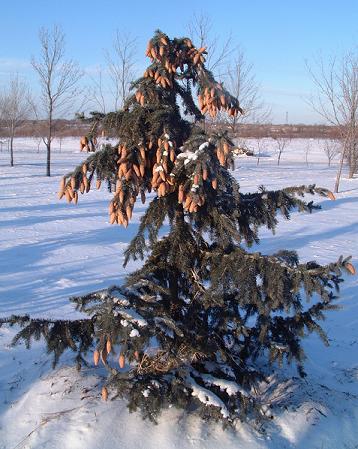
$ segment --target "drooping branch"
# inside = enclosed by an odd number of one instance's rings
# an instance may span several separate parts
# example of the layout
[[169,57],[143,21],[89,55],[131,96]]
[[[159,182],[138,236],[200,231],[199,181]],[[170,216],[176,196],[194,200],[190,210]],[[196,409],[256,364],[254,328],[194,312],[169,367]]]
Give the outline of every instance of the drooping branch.
[[75,359],[78,367],[87,363],[84,356],[90,349],[93,343],[94,323],[93,319],[63,320],[33,319],[26,315],[24,316],[14,316],[0,319],[0,326],[6,324],[11,326],[18,325],[22,328],[15,336],[11,345],[16,345],[23,341],[29,350],[32,340],[38,341],[43,338],[46,343],[47,352],[53,354],[53,366],[56,366],[62,354],[68,349],[76,353]]

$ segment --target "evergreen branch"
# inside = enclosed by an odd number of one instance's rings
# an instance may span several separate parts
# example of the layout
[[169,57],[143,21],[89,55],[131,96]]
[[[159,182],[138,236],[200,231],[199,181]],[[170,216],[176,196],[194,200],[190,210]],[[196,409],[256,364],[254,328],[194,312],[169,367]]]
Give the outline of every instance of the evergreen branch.
[[27,315],[23,316],[17,316],[13,315],[12,317],[0,319],[0,326],[6,324],[11,326],[18,325],[22,328],[15,336],[12,341],[12,345],[14,346],[23,341],[28,349],[31,347],[31,343],[33,339],[37,341],[43,338],[47,344],[47,353],[53,353],[53,367],[55,367],[65,350],[70,349],[76,353],[76,358],[77,366],[80,367],[82,363],[87,364],[83,356],[89,350],[93,343],[94,323],[92,319],[66,320],[52,320],[40,318],[32,319]]
[[145,241],[145,233],[148,232],[149,241],[151,246],[153,246],[157,240],[159,231],[167,215],[167,209],[165,206],[166,200],[163,196],[162,198],[154,198],[147,209],[145,213],[141,218],[139,228],[136,236],[132,239],[124,253],[125,257],[123,266],[126,266],[131,257],[135,261],[137,258],[144,259],[144,253],[148,248]]
[[115,182],[115,174],[117,170],[117,166],[118,154],[116,149],[110,145],[106,145],[102,150],[98,151],[90,156],[73,170],[65,175],[61,183],[59,195],[60,200],[65,195],[67,200],[72,201],[75,197],[77,203],[78,195],[78,191],[82,194],[89,192],[94,175],[97,177],[97,187],[99,188],[101,181],[106,180],[109,190]]
[[191,92],[189,88],[189,83],[187,88],[186,89],[176,82],[174,82],[174,86],[176,91],[180,96],[182,99],[188,113],[192,115],[194,115],[195,119],[199,121],[204,119],[203,115],[197,107],[193,99]]
[[237,202],[238,222],[240,232],[249,245],[258,241],[257,229],[261,226],[265,226],[274,232],[278,222],[276,216],[279,211],[286,219],[290,219],[290,211],[295,210],[302,212],[311,212],[322,207],[319,205],[315,205],[312,201],[307,202],[295,197],[297,195],[302,197],[306,194],[316,194],[333,199],[329,190],[311,185],[307,186],[291,187],[275,191],[268,191],[261,185],[260,192],[236,195]]

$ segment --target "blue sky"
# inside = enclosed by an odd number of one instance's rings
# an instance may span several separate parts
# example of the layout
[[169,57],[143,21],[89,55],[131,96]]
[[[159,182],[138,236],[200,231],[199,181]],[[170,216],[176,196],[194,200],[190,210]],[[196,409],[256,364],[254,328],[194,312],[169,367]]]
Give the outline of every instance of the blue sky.
[[162,0],[146,1],[139,0],[131,2],[116,0],[88,1],[78,0],[14,0],[10,2],[2,1],[0,36],[0,86],[5,84],[10,72],[18,72],[26,78],[36,91],[36,80],[29,62],[32,55],[36,55],[39,51],[38,30],[41,26],[50,27],[55,23],[61,25],[66,35],[66,53],[88,71],[104,62],[103,50],[110,48],[116,28],[138,37],[139,64],[144,65],[144,52],[146,44],[155,29],[160,28],[170,36],[181,36],[186,34],[188,24],[195,14],[205,14],[212,20],[212,33],[224,38],[231,32],[234,40],[244,49],[247,60],[253,63],[257,80],[261,83],[264,100],[272,106],[273,122],[284,122],[287,110],[290,122],[316,123],[320,121],[301,98],[312,90],[312,85],[306,71],[304,61],[313,57],[319,50],[326,54],[340,54],[358,44],[358,0],[331,0],[271,1],[265,0],[237,1],[194,1],[190,2]]

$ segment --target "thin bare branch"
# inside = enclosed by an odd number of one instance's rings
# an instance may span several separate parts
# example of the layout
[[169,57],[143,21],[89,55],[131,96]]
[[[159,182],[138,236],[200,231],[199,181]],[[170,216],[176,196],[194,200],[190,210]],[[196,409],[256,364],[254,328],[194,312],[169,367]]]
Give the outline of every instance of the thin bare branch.
[[137,39],[129,34],[120,33],[117,29],[116,33],[111,51],[106,51],[105,54],[111,82],[110,90],[114,100],[114,109],[117,110],[123,106],[128,95],[131,81],[135,76],[135,65],[136,43]]

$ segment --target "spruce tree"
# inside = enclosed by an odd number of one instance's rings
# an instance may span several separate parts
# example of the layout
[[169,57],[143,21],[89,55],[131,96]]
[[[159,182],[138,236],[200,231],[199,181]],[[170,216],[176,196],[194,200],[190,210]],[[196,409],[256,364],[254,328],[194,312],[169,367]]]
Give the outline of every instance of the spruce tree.
[[[77,204],[79,194],[104,184],[113,195],[109,208],[109,221],[127,227],[137,200],[150,203],[140,221],[138,231],[125,252],[125,264],[131,259],[145,259],[142,267],[128,277],[124,284],[72,299],[77,309],[84,313],[84,319],[71,321],[12,317],[1,322],[22,324],[14,342],[24,340],[29,346],[32,338],[44,338],[56,364],[62,353],[69,348],[74,351],[78,366],[89,361],[88,353],[93,352],[94,365],[103,364],[108,370],[108,378],[102,389],[102,398],[126,397],[130,411],[140,409],[144,417],[155,420],[161,409],[171,405],[201,412],[204,417],[231,422],[260,407],[253,394],[255,382],[284,363],[296,363],[300,374],[304,376],[302,338],[315,331],[327,345],[327,336],[319,323],[326,311],[335,309],[335,292],[342,281],[342,270],[354,273],[354,268],[348,258],[323,266],[315,262],[300,263],[296,253],[285,249],[271,255],[250,251],[250,247],[259,242],[258,230],[263,226],[274,231],[280,214],[288,219],[292,211],[311,212],[319,207],[301,198],[306,194],[335,198],[330,191],[313,185],[292,187],[271,191],[261,187],[257,193],[241,193],[237,180],[231,175],[233,142],[226,132],[207,132],[202,124],[205,115],[215,116],[220,110],[234,116],[242,112],[239,104],[205,66],[205,48],[195,48],[189,38],[171,39],[159,30],[149,42],[146,54],[152,61],[142,77],[132,84],[132,93],[122,110],[107,114],[94,113],[91,119],[94,131],[106,130],[118,137],[118,144],[110,145],[91,155],[61,181],[59,196]],[[169,225],[168,233],[163,234],[163,225]]]

